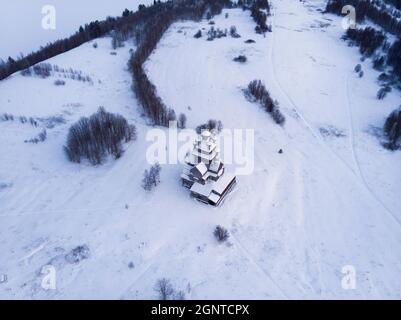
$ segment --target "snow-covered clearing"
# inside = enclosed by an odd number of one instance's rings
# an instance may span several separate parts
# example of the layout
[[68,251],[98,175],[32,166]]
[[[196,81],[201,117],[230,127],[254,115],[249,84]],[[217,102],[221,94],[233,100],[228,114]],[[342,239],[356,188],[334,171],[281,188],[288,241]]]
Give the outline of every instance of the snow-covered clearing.
[[[399,93],[394,91],[383,101],[375,100],[377,72],[372,71],[368,61],[362,63],[366,75],[360,80],[352,70],[359,61],[358,49],[349,47],[339,39],[342,32],[340,18],[318,13],[316,1],[274,0],[273,32],[264,37],[253,32],[255,24],[246,10],[227,10],[215,18],[215,27],[228,28],[234,24],[242,38],[236,39],[230,37],[209,41],[192,38],[198,29],[210,27],[205,20],[199,23],[187,21],[174,24],[168,31],[147,63],[146,68],[160,95],[170,107],[187,115],[189,127],[194,127],[211,118],[221,120],[226,128],[255,128],[255,169],[252,175],[238,177],[238,184],[221,207],[213,208],[193,201],[179,183],[180,165],[162,165],[161,185],[148,195],[140,186],[143,172],[148,166],[145,157],[147,128],[130,89],[131,80],[126,68],[130,46],[117,50],[117,55],[110,55],[110,39],[100,39],[96,50],[90,43],[48,61],[59,66],[81,70],[93,79],[93,84],[67,80],[65,87],[53,86],[54,79],[26,78],[16,75],[0,83],[0,113],[46,118],[62,115],[66,122],[47,130],[48,140],[37,145],[22,142],[40,131],[19,122],[0,122],[2,150],[0,156],[0,274],[7,274],[8,282],[0,284],[0,298],[110,298],[117,299],[158,298],[153,286],[158,278],[165,277],[171,279],[176,289],[184,291],[188,299],[349,298],[400,298],[401,286],[401,214],[397,207],[401,185],[400,153],[386,151],[372,132],[372,127],[381,127],[388,113],[398,105]],[[99,106],[123,115],[138,127],[138,140],[129,144],[122,158],[98,167],[68,163],[62,151],[68,127],[81,116],[95,112]],[[242,90],[252,79],[262,79],[274,98],[278,100],[287,120],[284,128],[277,126],[265,112],[245,99]],[[41,268],[49,264],[55,266],[57,273],[57,289],[46,291],[41,288]],[[69,264],[64,257],[72,249],[84,243],[90,248],[90,257],[76,264]],[[345,290],[341,287],[342,267],[353,265],[356,271],[356,290]],[[228,244],[218,244],[211,234],[216,224],[224,225],[232,233]],[[345,135],[339,137],[323,134],[321,128],[334,128]],[[249,61],[242,65],[231,60],[240,54],[245,54]],[[248,39],[255,39],[255,44],[243,43]]]

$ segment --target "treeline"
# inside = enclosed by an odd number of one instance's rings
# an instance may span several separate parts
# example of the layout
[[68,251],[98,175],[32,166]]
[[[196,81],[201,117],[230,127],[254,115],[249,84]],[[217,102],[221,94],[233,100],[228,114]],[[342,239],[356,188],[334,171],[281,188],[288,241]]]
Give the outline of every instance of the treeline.
[[243,10],[250,10],[252,18],[253,18],[257,25],[254,30],[259,33],[271,32],[271,27],[267,25],[267,16],[270,15],[270,5],[268,0],[239,0],[237,5],[243,8]]
[[401,40],[400,38],[395,42],[393,44],[388,51],[387,58],[387,64],[391,66],[393,68],[393,72],[401,81]]
[[368,18],[378,25],[382,27],[385,31],[401,37],[401,20],[397,17],[399,17],[399,13],[395,9],[391,10],[387,9],[385,6],[377,4],[377,1],[367,0],[329,0],[326,7],[326,12],[334,13],[338,15],[342,15],[342,8],[347,5],[351,5],[355,7],[356,11],[356,18],[357,22],[363,22],[367,18]]
[[[377,70],[381,70],[386,66],[391,67],[393,75],[401,81],[401,21],[400,12],[394,9],[389,14],[388,9],[381,11],[378,9],[379,3],[383,9],[383,2],[360,0],[329,0],[325,11],[341,15],[341,10],[344,5],[353,5],[356,9],[357,21],[361,22],[367,17],[380,26],[386,31],[398,35],[398,39],[390,45],[387,41],[384,33],[369,27],[362,29],[348,29],[344,37],[353,41],[359,46],[362,54],[369,56],[375,53],[376,50],[381,48],[387,54],[387,58],[383,55],[379,56],[374,59],[374,66]],[[392,0],[387,1],[392,3]]]
[[355,29],[349,28],[346,32],[344,39],[350,40],[354,43],[359,46],[360,51],[363,55],[370,56],[379,48],[383,45],[386,38],[383,32],[376,30],[372,27],[368,27],[364,29]]
[[141,26],[139,31],[141,35],[137,49],[129,61],[129,67],[133,76],[133,89],[146,114],[152,121],[154,125],[168,126],[169,121],[176,121],[176,116],[174,110],[168,108],[157,94],[156,87],[152,84],[143,68],[143,65],[155,48],[165,32],[173,22],[183,19],[200,20],[207,12],[210,17],[220,13],[224,7],[231,7],[231,0],[185,0],[183,1],[158,4],[159,8],[155,14],[147,18],[145,23]]
[[16,72],[21,71],[55,56],[64,53],[77,47],[88,41],[104,36],[115,29],[127,35],[134,25],[142,24],[150,17],[155,15],[160,10],[172,3],[172,1],[165,3],[160,3],[156,1],[152,6],[147,7],[139,4],[138,11],[133,12],[126,9],[121,17],[109,17],[105,20],[101,21],[96,20],[80,27],[78,31],[70,37],[50,43],[36,51],[26,56],[22,56],[16,59],[9,57],[6,61],[0,60],[0,80],[4,79]]

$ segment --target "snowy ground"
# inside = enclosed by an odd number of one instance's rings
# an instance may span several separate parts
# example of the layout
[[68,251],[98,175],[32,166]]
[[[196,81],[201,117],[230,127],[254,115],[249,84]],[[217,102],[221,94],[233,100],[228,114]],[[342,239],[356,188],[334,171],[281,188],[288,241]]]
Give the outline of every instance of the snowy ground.
[[[193,37],[198,29],[209,26],[206,21],[176,23],[168,31],[146,65],[149,74],[162,98],[178,112],[186,113],[191,128],[213,118],[221,120],[226,128],[255,128],[255,169],[252,175],[238,177],[238,186],[221,207],[213,208],[195,202],[179,184],[180,165],[163,165],[162,184],[148,195],[140,187],[143,170],[148,167],[145,157],[147,128],[130,89],[130,76],[126,69],[129,46],[119,49],[116,56],[110,55],[110,39],[100,39],[98,50],[87,44],[49,61],[62,67],[71,67],[91,76],[93,85],[68,80],[65,87],[54,87],[53,79],[24,78],[18,74],[0,84],[0,113],[40,117],[63,116],[65,123],[48,130],[48,140],[36,145],[23,143],[41,130],[20,123],[1,122],[0,187],[0,274],[7,274],[8,282],[0,284],[0,299],[74,298],[151,299],[158,297],[153,288],[157,278],[170,278],[177,290],[184,290],[188,299],[221,298],[267,299],[272,298],[400,298],[401,243],[401,216],[396,203],[401,185],[400,152],[391,153],[382,148],[378,138],[372,134],[374,127],[381,127],[387,114],[399,104],[399,92],[393,92],[382,102],[375,99],[377,73],[370,68],[369,61],[362,63],[366,75],[361,79],[356,77],[352,70],[359,60],[357,49],[349,47],[339,39],[343,31],[338,17],[324,16],[316,10],[317,1],[303,3],[292,0],[274,0],[273,32],[264,37],[253,32],[254,24],[247,11],[229,10],[214,19],[216,27],[225,28],[235,24],[242,37],[217,39],[211,42]],[[129,144],[123,157],[96,168],[68,163],[62,151],[69,125],[83,115],[89,115],[102,105],[109,111],[121,113],[138,127],[138,140]],[[279,127],[257,105],[246,101],[241,90],[255,77],[264,80],[273,97],[278,100],[287,119],[284,128]],[[57,269],[57,290],[44,291],[41,287],[41,267],[50,264]],[[84,243],[90,248],[90,257],[77,264],[69,264],[64,257],[72,249]],[[342,268],[351,264],[356,270],[356,290],[345,290],[341,288]],[[216,223],[226,226],[231,234],[228,245],[218,245],[211,234]],[[345,136],[338,137],[325,135],[321,128],[334,128]],[[243,66],[231,60],[239,54],[245,54],[249,61]],[[245,39],[255,39],[255,44],[244,44]]]

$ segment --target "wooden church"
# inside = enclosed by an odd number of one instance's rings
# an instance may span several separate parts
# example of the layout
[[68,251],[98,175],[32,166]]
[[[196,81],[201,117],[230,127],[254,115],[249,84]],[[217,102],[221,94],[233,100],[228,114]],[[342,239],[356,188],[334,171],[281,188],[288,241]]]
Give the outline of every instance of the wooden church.
[[236,177],[232,174],[225,172],[225,167],[219,156],[219,150],[216,143],[216,138],[214,134],[209,131],[205,130],[197,138],[194,143],[193,150],[187,156],[185,160],[185,166],[181,178],[183,186],[191,190],[191,196],[200,201],[214,206],[218,206],[236,183]]

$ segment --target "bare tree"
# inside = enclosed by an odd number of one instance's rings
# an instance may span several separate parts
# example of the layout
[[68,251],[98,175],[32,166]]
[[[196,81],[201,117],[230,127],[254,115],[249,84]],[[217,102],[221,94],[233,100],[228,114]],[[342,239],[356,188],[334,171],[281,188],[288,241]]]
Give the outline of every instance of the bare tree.
[[168,300],[172,298],[174,294],[174,289],[170,281],[171,280],[169,280],[165,278],[162,278],[156,281],[155,290],[159,295],[160,300]]

